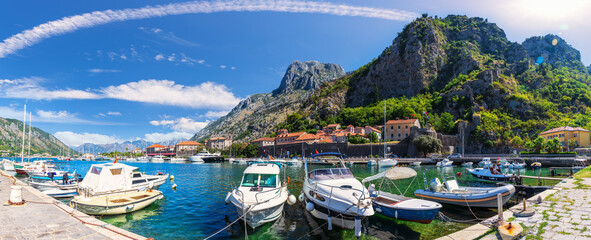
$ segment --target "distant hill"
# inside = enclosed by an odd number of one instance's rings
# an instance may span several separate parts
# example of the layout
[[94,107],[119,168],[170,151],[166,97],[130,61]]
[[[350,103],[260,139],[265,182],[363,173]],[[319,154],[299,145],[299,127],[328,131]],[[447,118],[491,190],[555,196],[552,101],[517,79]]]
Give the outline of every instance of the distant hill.
[[[100,144],[86,143],[74,148],[77,151],[84,153],[92,153],[97,154],[101,153],[118,152],[122,152],[131,151],[137,148],[144,150],[149,146],[155,144],[154,142],[150,142],[143,140],[138,140],[134,141],[128,141],[120,143],[106,144]],[[164,146],[175,145],[184,140],[180,139],[179,140],[175,140],[169,141],[161,142],[157,143]]]
[[341,77],[345,75],[344,69],[338,65],[327,63],[320,63],[316,61],[310,61],[306,62],[294,61],[287,69],[279,87],[271,93],[255,94],[242,101],[225,116],[211,123],[197,133],[192,139],[197,140],[206,139],[211,137],[222,136],[226,137],[231,136],[234,140],[241,141],[246,141],[255,139],[274,132],[277,124],[283,122],[289,114],[299,111],[303,99],[307,99],[320,85],[333,79]]
[[[15,119],[3,118],[0,117],[0,150],[9,151],[11,156],[20,155],[21,150],[22,148],[23,122]],[[69,147],[52,135],[36,127],[31,127],[31,154],[46,153],[53,155],[61,155],[68,151]],[[29,126],[26,124],[26,136],[25,155],[28,151],[28,136]]]

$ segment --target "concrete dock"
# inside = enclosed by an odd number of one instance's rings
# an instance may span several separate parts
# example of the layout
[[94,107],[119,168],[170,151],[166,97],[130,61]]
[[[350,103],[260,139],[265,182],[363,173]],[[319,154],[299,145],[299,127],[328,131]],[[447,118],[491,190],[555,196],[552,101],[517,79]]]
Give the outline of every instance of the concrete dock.
[[144,237],[105,223],[93,217],[77,211],[29,186],[18,180],[14,181],[15,185],[22,186],[22,197],[25,202],[23,205],[8,205],[8,201],[10,197],[13,180],[0,170],[0,201],[3,205],[0,205],[0,240],[13,239],[127,239],[147,239]]
[[[527,209],[534,208],[535,214],[530,217],[514,217],[513,212],[522,207],[522,204],[518,204],[503,213],[505,221],[522,224],[524,228],[522,239],[544,239],[557,239],[564,240],[568,239],[583,240],[591,240],[591,178],[584,178],[578,179],[569,178],[556,185],[553,189],[547,190],[537,195],[527,199]],[[496,222],[498,215],[478,224],[465,229],[440,238],[437,240],[450,240],[473,239],[477,238],[482,239],[502,239],[495,233],[487,233],[491,229],[486,223]],[[542,202],[538,202],[541,198]]]

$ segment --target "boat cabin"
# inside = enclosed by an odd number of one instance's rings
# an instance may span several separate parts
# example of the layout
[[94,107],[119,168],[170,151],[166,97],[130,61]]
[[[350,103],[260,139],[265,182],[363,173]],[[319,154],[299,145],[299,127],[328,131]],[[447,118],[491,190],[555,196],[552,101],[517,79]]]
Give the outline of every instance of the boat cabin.
[[308,177],[311,180],[324,180],[343,179],[354,178],[354,177],[351,171],[347,168],[328,168],[326,169],[318,169],[310,171]]
[[276,188],[281,186],[279,176],[281,168],[279,164],[273,163],[256,163],[251,165],[246,169],[245,169],[241,184],[242,187],[269,188]]

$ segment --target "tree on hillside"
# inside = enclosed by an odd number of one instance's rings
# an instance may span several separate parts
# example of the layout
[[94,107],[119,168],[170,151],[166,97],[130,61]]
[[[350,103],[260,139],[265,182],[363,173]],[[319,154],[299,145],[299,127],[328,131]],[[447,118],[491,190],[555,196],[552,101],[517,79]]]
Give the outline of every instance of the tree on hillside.
[[545,148],[547,152],[552,153],[556,153],[560,151],[561,149],[561,143],[559,139],[557,138],[553,138],[553,139],[546,142],[545,144]]
[[443,112],[440,117],[435,124],[436,124],[436,128],[441,132],[447,134],[451,134],[455,133],[455,124],[453,115],[447,112]]
[[519,147],[523,145],[523,141],[520,136],[514,136],[511,140],[511,144],[516,147]]
[[574,148],[578,147],[578,146],[577,142],[573,139],[569,139],[568,144],[569,148],[571,151],[575,149]]
[[538,153],[542,151],[545,147],[545,141],[543,137],[539,136],[533,142],[533,148],[534,152],[538,152]]
[[370,142],[375,143],[379,141],[377,133],[373,132],[372,132],[368,134],[367,133],[368,139],[369,137]]
[[256,144],[250,144],[246,146],[244,150],[246,156],[249,157],[257,157],[259,154],[259,146]]
[[423,135],[416,137],[413,141],[413,143],[416,147],[418,151],[423,153],[424,157],[425,156],[429,153],[439,152],[443,147],[442,144],[441,140],[435,138],[428,135]]

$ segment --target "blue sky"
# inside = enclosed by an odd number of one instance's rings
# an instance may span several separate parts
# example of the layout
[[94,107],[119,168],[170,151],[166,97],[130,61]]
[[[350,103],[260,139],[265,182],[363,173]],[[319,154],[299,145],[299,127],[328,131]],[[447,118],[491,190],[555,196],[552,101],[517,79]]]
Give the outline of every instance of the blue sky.
[[489,4],[478,1],[311,1],[204,1],[193,2],[172,1],[64,1],[4,1],[0,5],[0,117],[22,119],[23,104],[33,115],[33,125],[55,135],[68,145],[78,145],[83,142],[108,143],[139,139],[158,141],[191,136],[209,122],[225,114],[239,101],[252,94],[269,92],[277,87],[287,66],[294,60],[337,63],[350,72],[367,63],[389,45],[404,26],[422,13],[434,15],[462,14],[486,18],[502,27],[511,41],[522,42],[526,37],[553,34],[559,35],[580,51],[585,65],[591,64],[591,47],[586,44],[590,39],[589,1],[495,1]]

